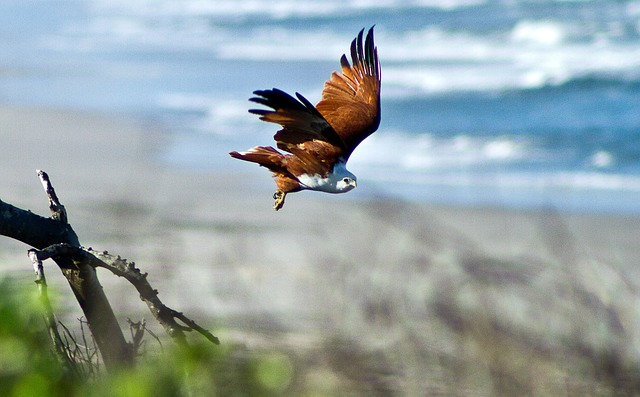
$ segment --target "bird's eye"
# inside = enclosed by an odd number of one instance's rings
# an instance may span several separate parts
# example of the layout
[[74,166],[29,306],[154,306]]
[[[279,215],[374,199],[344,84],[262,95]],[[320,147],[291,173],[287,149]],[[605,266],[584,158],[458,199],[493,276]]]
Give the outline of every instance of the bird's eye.
[[348,184],[349,182],[349,178],[344,178],[343,181],[344,183]]

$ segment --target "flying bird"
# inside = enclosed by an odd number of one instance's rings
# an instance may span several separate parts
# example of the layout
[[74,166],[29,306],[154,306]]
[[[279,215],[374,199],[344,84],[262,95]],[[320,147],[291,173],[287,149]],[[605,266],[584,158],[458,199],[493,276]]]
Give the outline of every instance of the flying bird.
[[356,187],[356,176],[346,169],[346,163],[357,145],[378,129],[380,122],[380,96],[381,74],[378,56],[374,42],[373,27],[368,31],[363,45],[364,28],[352,42],[350,48],[352,65],[344,54],[340,60],[341,72],[333,72],[329,80],[325,82],[320,101],[314,106],[302,94],[296,93],[296,98],[278,89],[256,91],[250,101],[267,106],[272,109],[250,109],[249,112],[260,116],[260,120],[278,124],[282,127],[274,136],[279,151],[271,146],[257,146],[243,152],[230,152],[233,158],[256,163],[270,170],[273,174],[277,188],[273,196],[275,202],[274,207],[276,211],[282,208],[287,194],[304,190],[312,190],[330,193],[345,193]]

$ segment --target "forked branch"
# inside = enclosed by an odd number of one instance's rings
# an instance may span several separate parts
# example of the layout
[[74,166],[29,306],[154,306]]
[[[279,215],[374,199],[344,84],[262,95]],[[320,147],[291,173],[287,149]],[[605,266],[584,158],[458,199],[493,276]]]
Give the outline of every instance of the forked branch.
[[[133,363],[133,356],[130,347],[126,341],[111,307],[104,293],[94,268],[81,262],[75,262],[68,256],[52,256],[67,280],[88,322],[91,332],[95,339],[107,370],[115,369],[124,365],[129,365]],[[63,206],[60,202],[45,172],[38,170],[38,176],[47,195],[51,212],[51,217],[43,217],[32,212],[11,205],[0,200],[0,234],[22,242],[36,249],[42,249],[55,244],[66,244],[72,246],[80,246],[79,239],[67,220],[67,214]]]
[[214,344],[219,344],[219,339],[215,336],[182,313],[168,307],[158,298],[158,291],[151,286],[147,279],[147,273],[143,273],[136,267],[134,262],[129,262],[119,256],[114,256],[105,251],[99,252],[90,248],[86,249],[66,244],[56,244],[37,252],[38,257],[42,260],[47,258],[64,256],[70,258],[74,261],[85,263],[95,268],[100,267],[108,270],[114,274],[124,278],[136,288],[142,301],[146,303],[152,314],[170,336],[180,345],[186,345],[185,332],[195,331]]

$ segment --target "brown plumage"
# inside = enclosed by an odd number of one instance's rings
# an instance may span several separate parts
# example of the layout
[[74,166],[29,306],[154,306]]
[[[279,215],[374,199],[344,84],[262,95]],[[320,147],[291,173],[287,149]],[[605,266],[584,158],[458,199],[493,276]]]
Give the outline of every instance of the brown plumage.
[[306,189],[335,193],[343,193],[356,187],[356,178],[345,167],[348,158],[359,143],[376,131],[380,123],[380,66],[376,48],[373,42],[373,27],[369,30],[363,46],[363,28],[351,44],[351,65],[344,54],[340,60],[341,72],[333,72],[329,80],[325,82],[321,100],[315,107],[300,94],[296,93],[297,99],[278,89],[255,91],[252,101],[266,106],[274,110],[252,109],[248,111],[260,116],[261,120],[278,124],[283,127],[274,136],[278,148],[286,152],[282,153],[270,146],[258,146],[243,152],[230,152],[231,157],[256,163],[267,168],[273,173],[277,187],[274,197],[276,211],[283,206],[286,194]]

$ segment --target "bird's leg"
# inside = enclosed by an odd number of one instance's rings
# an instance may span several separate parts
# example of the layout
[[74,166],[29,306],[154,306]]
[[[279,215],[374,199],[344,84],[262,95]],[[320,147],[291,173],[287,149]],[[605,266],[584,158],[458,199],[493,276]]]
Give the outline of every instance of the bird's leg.
[[275,201],[274,205],[274,209],[277,211],[283,207],[286,195],[286,193],[278,190],[274,193],[273,197]]

